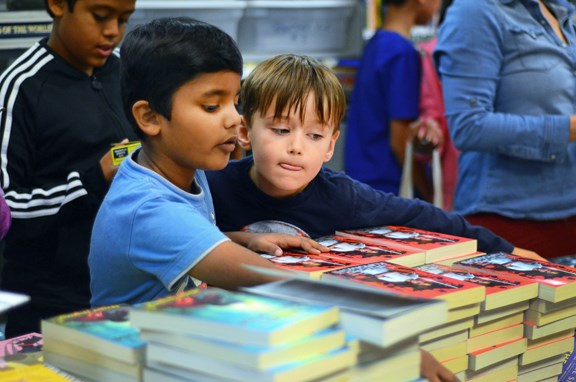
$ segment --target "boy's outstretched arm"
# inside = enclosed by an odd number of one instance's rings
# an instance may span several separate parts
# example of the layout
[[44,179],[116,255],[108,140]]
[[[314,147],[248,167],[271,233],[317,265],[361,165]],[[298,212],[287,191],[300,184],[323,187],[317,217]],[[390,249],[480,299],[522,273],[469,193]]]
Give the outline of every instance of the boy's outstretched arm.
[[269,268],[277,271],[278,269],[274,264],[256,253],[238,244],[231,241],[225,241],[217,246],[193,267],[189,273],[192,277],[199,279],[211,286],[220,287],[226,289],[235,289],[241,286],[250,286],[279,280],[280,278],[263,274],[251,270],[244,265],[250,265],[262,268]]
[[458,378],[449,370],[445,367],[431,355],[431,354],[424,350],[420,350],[421,354],[420,375],[421,377],[425,378],[430,382],[459,382]]
[[238,231],[236,232],[224,232],[228,237],[235,242],[253,251],[272,254],[278,256],[283,253],[282,249],[293,248],[301,249],[309,253],[316,254],[328,251],[328,248],[309,238],[305,237],[286,234],[272,233],[264,233],[242,232]]

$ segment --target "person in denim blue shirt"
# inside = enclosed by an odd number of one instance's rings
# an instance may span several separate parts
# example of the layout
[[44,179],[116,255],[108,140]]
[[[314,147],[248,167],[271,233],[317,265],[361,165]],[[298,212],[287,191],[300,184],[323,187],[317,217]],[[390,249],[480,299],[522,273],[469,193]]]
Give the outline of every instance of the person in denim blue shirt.
[[443,85],[446,113],[455,144],[460,149],[459,178],[455,199],[455,210],[467,217],[470,222],[484,226],[518,246],[535,251],[547,258],[576,253],[576,165],[576,106],[576,36],[571,18],[575,7],[564,0],[455,0],[448,10],[439,32],[439,40],[434,54]]

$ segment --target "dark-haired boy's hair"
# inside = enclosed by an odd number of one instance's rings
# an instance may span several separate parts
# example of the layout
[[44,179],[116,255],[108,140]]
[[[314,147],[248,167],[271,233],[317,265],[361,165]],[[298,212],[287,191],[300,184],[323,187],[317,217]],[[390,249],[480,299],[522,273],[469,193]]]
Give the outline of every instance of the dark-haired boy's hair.
[[203,74],[224,71],[231,71],[241,75],[243,67],[242,56],[234,40],[227,34],[215,26],[187,17],[173,17],[156,19],[137,27],[126,35],[121,46],[121,83],[124,108],[129,120],[139,137],[144,137],[132,114],[132,106],[139,100],[148,101],[151,109],[170,120],[173,94],[186,83]]
[[250,127],[254,113],[265,114],[273,103],[275,108],[273,117],[280,120],[286,112],[299,110],[301,119],[304,118],[307,97],[311,94],[315,97],[315,111],[320,122],[334,125],[335,131],[339,129],[340,123],[346,111],[346,97],[341,83],[333,71],[316,59],[305,55],[289,54],[281,54],[266,60],[259,64],[244,81],[241,89],[240,100],[243,116]]
[[[77,0],[66,0],[66,2],[68,6],[69,12],[71,13],[73,12],[74,4],[75,4]],[[48,0],[44,0],[45,6],[45,8],[48,14],[53,18],[54,18],[54,15],[50,10],[48,6]]]

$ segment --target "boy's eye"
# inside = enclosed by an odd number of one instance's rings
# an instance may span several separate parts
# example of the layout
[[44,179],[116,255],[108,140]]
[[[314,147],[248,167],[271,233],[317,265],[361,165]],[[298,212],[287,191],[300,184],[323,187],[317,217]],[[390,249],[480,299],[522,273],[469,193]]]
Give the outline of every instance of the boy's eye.
[[309,134],[309,136],[314,140],[319,140],[323,138],[323,135],[314,133]]
[[107,19],[108,15],[100,13],[93,13],[93,16],[95,20],[101,22],[101,21],[105,21]]
[[280,135],[285,135],[289,133],[289,130],[284,128],[272,128],[272,131],[277,134]]
[[220,105],[205,105],[203,106],[205,110],[205,111],[210,112],[214,112],[218,110],[219,106]]

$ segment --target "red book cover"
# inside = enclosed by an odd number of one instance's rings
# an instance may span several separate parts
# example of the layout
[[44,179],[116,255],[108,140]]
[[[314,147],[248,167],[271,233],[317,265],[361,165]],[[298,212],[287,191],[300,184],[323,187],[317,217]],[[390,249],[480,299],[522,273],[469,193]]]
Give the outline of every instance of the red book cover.
[[446,300],[450,309],[482,302],[485,297],[485,288],[479,285],[423,271],[418,269],[385,262],[373,263],[348,267],[324,273],[321,278],[337,279],[341,281],[359,283],[365,286],[381,289],[396,293],[422,298],[432,298]]
[[363,264],[384,261],[411,267],[421,265],[425,263],[425,255],[423,251],[416,251],[412,250],[395,248],[384,245],[379,245],[363,242],[362,241],[337,235],[329,235],[314,239],[331,250],[318,255],[321,257],[343,261],[355,264]]
[[529,300],[538,296],[538,283],[532,280],[504,275],[505,274],[492,274],[486,273],[473,269],[465,269],[446,265],[436,264],[426,264],[416,268],[432,273],[441,275],[455,279],[471,282],[479,285],[483,285],[486,289],[486,298],[482,306],[482,310],[489,310]]
[[401,226],[381,226],[358,229],[336,231],[337,235],[348,237],[366,242],[394,247],[408,250],[421,251],[425,252],[426,258],[426,263],[437,261],[458,255],[463,255],[477,251],[477,241],[473,239]]
[[287,250],[284,250],[283,254],[279,256],[268,254],[261,254],[261,256],[272,262],[283,270],[293,271],[306,275],[311,278],[320,278],[321,274],[325,272],[349,266],[354,264],[348,261],[324,258],[316,255]]
[[508,275],[514,277],[521,277],[539,282],[539,297],[544,300],[553,302],[557,302],[576,297],[576,268],[546,261],[537,260],[501,252],[499,253],[488,254],[453,263],[453,266],[470,269],[471,268],[487,273]]

